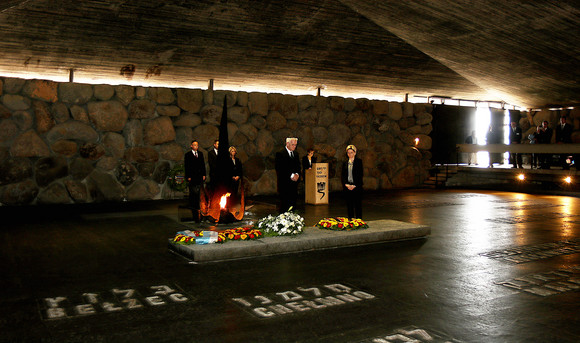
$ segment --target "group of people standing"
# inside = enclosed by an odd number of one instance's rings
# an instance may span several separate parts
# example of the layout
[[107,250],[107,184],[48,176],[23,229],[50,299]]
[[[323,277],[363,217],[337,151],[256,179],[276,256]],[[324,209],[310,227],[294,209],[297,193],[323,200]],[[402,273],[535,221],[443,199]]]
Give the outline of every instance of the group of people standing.
[[[567,123],[567,117],[562,116],[559,123],[556,127],[554,131],[550,128],[548,121],[544,121],[541,125],[537,127],[535,132],[529,135],[530,144],[547,144],[551,143],[552,137],[555,130],[555,144],[563,144],[572,143],[572,137],[573,128],[571,124]],[[532,168],[546,169],[550,169],[550,154],[532,154]],[[559,159],[559,163],[564,169],[568,169],[569,167],[568,163],[566,163],[567,154],[562,154]]]
[[[200,206],[200,193],[205,182],[206,178],[206,170],[203,152],[199,151],[199,144],[197,140],[193,140],[190,146],[191,150],[186,153],[184,157],[185,177],[188,183],[189,191],[189,206],[191,207],[195,222],[201,221]],[[221,171],[225,177],[225,187],[234,199],[237,197],[243,173],[243,168],[242,163],[237,156],[237,149],[232,146],[228,148],[229,154],[225,169]],[[208,163],[210,170],[210,180],[209,187],[211,192],[217,187],[218,177],[220,171],[218,166],[219,140],[216,140],[208,153]]]
[[[302,167],[296,149],[298,142],[298,138],[287,138],[285,144],[285,148],[280,151],[276,154],[275,165],[277,177],[277,185],[280,202],[279,212],[283,213],[296,206],[296,202],[298,197],[298,186],[300,178],[304,176],[306,169],[311,169],[316,160],[313,149],[307,149],[307,155],[302,160]],[[348,218],[362,218],[363,166],[361,159],[356,157],[357,148],[353,145],[349,145],[345,148],[348,159],[342,164],[342,183],[347,205]]]
[[[554,130],[550,129],[548,121],[543,121],[542,124],[536,127],[536,131],[528,135],[528,137],[530,144],[550,144],[552,141],[552,137],[555,131],[555,143],[557,144],[572,143],[571,134],[572,136],[573,129],[571,124],[567,123],[567,117],[562,116],[559,123]],[[534,153],[531,157],[531,168],[546,169],[550,169],[551,161],[551,154],[542,154]],[[567,155],[565,154],[560,155],[559,163],[564,169],[568,169],[569,167],[565,160],[566,160]]]
[[[530,144],[547,144],[551,143],[551,139],[553,132],[549,125],[548,121],[544,121],[542,124],[537,126],[535,132],[531,133],[528,137]],[[531,155],[531,168],[534,169],[536,168],[541,169],[549,169],[549,157],[545,154],[541,154],[535,153]]]
[[[549,144],[551,143],[554,130],[550,129],[548,121],[543,121],[542,124],[536,127],[536,131],[528,135],[529,143],[532,144]],[[561,116],[559,125],[556,126],[555,133],[555,141],[557,144],[568,143],[572,143],[571,135],[573,130],[572,125],[568,124],[566,117]],[[550,169],[551,161],[551,154],[543,154],[533,153],[531,156],[531,169]],[[522,144],[522,131],[515,121],[512,121],[509,136],[509,140],[510,144]],[[522,163],[522,153],[510,153],[510,163],[512,164],[512,168],[523,168]],[[560,163],[563,168],[567,168],[565,161],[565,155],[560,156]]]
[[[237,150],[234,146],[230,146],[228,149],[229,156],[227,160],[225,177],[226,183],[225,185],[227,190],[234,198],[237,197],[243,172],[243,164],[237,156]],[[208,164],[210,168],[210,189],[213,191],[216,187],[219,179],[218,174],[218,156],[219,140],[215,140],[213,146],[208,153]]]
[[[528,135],[529,144],[550,144],[555,131],[555,144],[572,143],[572,137],[573,128],[571,124],[567,123],[567,118],[562,116],[559,123],[554,130],[550,129],[548,121],[543,121],[541,125],[537,126],[536,131]],[[550,169],[551,160],[551,155],[535,153],[531,155],[531,168]],[[509,144],[523,144],[522,130],[515,121],[511,121],[509,132]],[[509,163],[512,164],[512,168],[523,168],[522,157],[522,153],[509,153]],[[494,133],[491,125],[486,138],[488,144],[501,143],[494,138]],[[466,144],[477,144],[477,138],[474,130],[471,135],[465,141]],[[560,164],[564,169],[568,169],[569,165],[566,161],[567,155],[564,154],[560,156]],[[472,162],[477,165],[477,157],[476,153],[469,153],[468,158],[469,166]],[[494,159],[490,152],[490,167],[493,167]]]
[[[298,138],[287,138],[284,149],[275,154],[275,168],[277,176],[277,188],[279,196],[279,212],[283,213],[296,206],[298,195],[298,185],[306,170],[312,168],[313,164],[317,162],[313,149],[308,149],[301,162],[297,150]],[[347,160],[342,164],[342,183],[347,204],[348,217],[362,219],[363,170],[362,160],[356,157],[357,148],[353,145],[348,145],[346,149]],[[184,155],[185,176],[189,189],[189,204],[194,215],[194,220],[198,222],[201,220],[200,211],[200,195],[206,179],[206,170],[203,152],[199,151],[199,143],[194,139],[190,145],[191,150]],[[242,162],[236,157],[237,151],[232,145],[229,149],[229,160],[226,173],[228,191],[235,197],[238,192],[243,174]],[[208,163],[210,170],[209,174],[210,178],[209,189],[213,190],[216,186],[220,171],[217,163],[219,151],[219,142],[217,139],[208,153]]]

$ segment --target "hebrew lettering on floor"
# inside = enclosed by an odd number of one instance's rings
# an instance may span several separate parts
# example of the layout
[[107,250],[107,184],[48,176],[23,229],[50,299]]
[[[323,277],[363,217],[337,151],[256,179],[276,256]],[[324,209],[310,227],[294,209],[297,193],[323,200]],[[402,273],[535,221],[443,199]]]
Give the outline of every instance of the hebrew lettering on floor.
[[565,293],[571,291],[575,291],[580,289],[580,266],[577,265],[569,268],[563,268],[542,273],[529,274],[524,276],[511,279],[504,281],[496,282],[496,284],[501,285],[520,292],[524,292],[540,296],[548,296]]
[[426,329],[414,326],[407,326],[409,327],[400,328],[392,331],[387,334],[376,337],[366,339],[361,341],[357,341],[357,343],[399,343],[397,342],[418,343],[426,342],[433,343],[458,343],[458,340],[450,338],[444,334],[435,331],[430,329]]
[[580,252],[580,240],[564,240],[562,241],[552,242],[505,249],[497,250],[480,254],[480,256],[501,260],[506,262],[518,264],[563,255],[572,254]]
[[129,311],[138,309],[156,307],[179,303],[185,303],[193,301],[192,297],[186,295],[176,287],[172,287],[165,285],[160,285],[156,286],[152,286],[141,289],[125,288],[115,288],[105,292],[86,292],[79,295],[71,296],[60,296],[45,298],[39,301],[40,308],[43,319],[50,320],[70,318],[116,312]]
[[311,311],[317,311],[333,307],[338,307],[350,304],[372,300],[376,297],[370,293],[341,284],[327,284],[329,285],[303,287],[266,294],[244,297],[231,298],[231,300],[246,311],[254,316],[261,318],[272,318],[286,315]]

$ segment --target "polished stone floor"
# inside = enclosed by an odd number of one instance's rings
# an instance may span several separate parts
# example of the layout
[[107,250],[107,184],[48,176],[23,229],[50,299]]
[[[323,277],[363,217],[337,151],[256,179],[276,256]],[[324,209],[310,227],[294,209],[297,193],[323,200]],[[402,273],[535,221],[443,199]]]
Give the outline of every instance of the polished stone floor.
[[[495,191],[441,190],[412,190],[365,194],[364,213],[366,220],[391,219],[431,226],[432,234],[425,239],[223,262],[195,264],[168,251],[167,241],[175,232],[193,226],[177,220],[177,202],[128,203],[111,206],[97,205],[57,207],[0,208],[2,222],[0,233],[0,342],[418,342],[580,342],[580,198]],[[338,195],[332,194],[331,206],[299,205],[308,226],[324,217],[343,215],[345,208]],[[250,220],[275,212],[275,198],[254,198],[246,218]]]

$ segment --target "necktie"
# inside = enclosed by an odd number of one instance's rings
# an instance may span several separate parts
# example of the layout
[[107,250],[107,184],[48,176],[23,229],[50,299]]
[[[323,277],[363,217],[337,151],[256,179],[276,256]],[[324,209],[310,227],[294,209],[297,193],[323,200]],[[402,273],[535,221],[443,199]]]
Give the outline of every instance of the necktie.
[[294,156],[293,152],[290,152],[290,157],[293,158],[294,158]]

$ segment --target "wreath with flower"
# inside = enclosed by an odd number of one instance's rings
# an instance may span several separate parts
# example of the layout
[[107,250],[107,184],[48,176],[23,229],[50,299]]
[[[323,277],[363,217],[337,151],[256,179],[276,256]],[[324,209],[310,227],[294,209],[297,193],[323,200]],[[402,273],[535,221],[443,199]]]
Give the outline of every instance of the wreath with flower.
[[188,183],[185,178],[185,168],[183,164],[176,164],[168,173],[167,181],[170,188],[176,191],[183,192],[188,188]]
[[265,236],[290,236],[299,234],[303,232],[304,224],[304,218],[296,213],[289,211],[276,216],[269,215],[255,223],[255,227],[263,232]]
[[173,239],[173,242],[183,245],[188,245],[195,244],[195,238],[198,237],[203,236],[203,232],[201,231],[193,231],[188,230],[184,231],[181,231],[176,234]]
[[[249,227],[239,227],[237,228],[227,229],[223,231],[219,231],[217,235],[217,239],[216,243],[224,243],[230,240],[241,240],[245,241],[250,240],[257,239],[263,236],[263,234],[260,230]],[[211,236],[208,234],[204,234],[209,231],[196,231],[184,230],[186,231],[181,231],[176,234],[173,239],[173,242],[183,245],[187,245],[196,244],[196,239],[200,237]]]
[[337,217],[335,218],[325,218],[319,221],[315,226],[321,229],[334,230],[340,231],[345,230],[349,231],[350,230],[365,229],[369,227],[368,224],[361,219],[354,219],[350,220],[344,217]]
[[[210,234],[203,234],[210,231],[189,231],[191,230],[180,231],[174,236],[173,241],[177,244],[187,245],[196,244],[196,238],[201,239],[198,244],[217,243],[224,243],[230,240],[239,240],[244,241],[258,239],[267,236],[290,236],[299,234],[303,232],[304,224],[304,218],[297,214],[289,211],[276,216],[270,215],[261,219],[252,227],[240,227],[217,232],[217,239],[214,231]],[[205,240],[198,237],[211,238],[211,240]]]
[[224,243],[229,240],[241,240],[246,241],[260,238],[264,234],[260,230],[249,227],[237,227],[239,228],[227,229],[218,233],[218,238],[217,243]]

